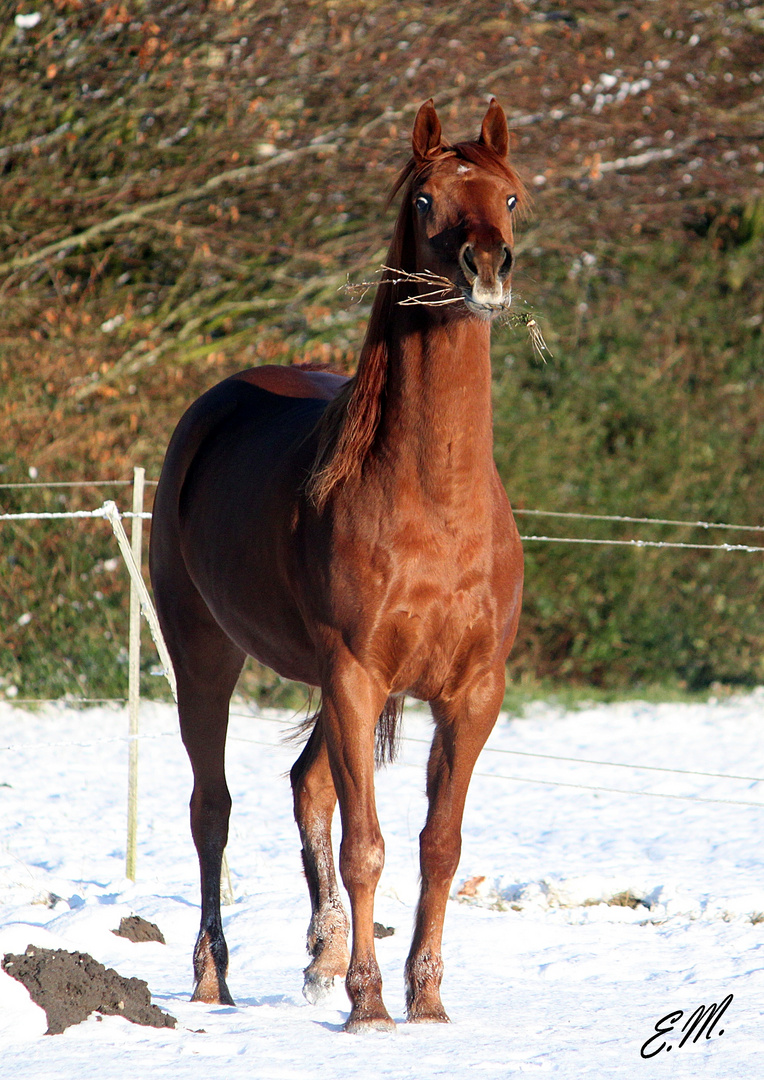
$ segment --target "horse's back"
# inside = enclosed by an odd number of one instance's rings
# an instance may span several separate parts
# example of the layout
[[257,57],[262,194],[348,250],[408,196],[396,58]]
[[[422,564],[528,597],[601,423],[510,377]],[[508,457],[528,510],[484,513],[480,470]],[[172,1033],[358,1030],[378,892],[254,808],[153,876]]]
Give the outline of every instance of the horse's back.
[[[284,672],[275,645],[277,614],[300,643],[297,653],[310,652],[292,588],[290,535],[296,515],[304,506],[303,483],[315,455],[317,439],[316,428],[326,406],[348,380],[341,376],[292,368],[261,367],[233,375],[210,389],[192,404],[181,419],[170,442],[157,489],[153,515],[150,559],[152,579],[160,608],[174,607],[173,596],[198,594],[217,621],[243,649],[291,677],[300,678],[300,672]],[[264,632],[250,638],[245,625],[251,612]],[[284,608],[277,612],[279,596]]]
[[271,365],[240,371],[217,384],[203,394],[188,408],[175,429],[165,457],[155,503],[155,519],[160,521],[178,514],[182,494],[200,461],[216,443],[235,434],[240,441],[246,432],[246,441],[266,447],[275,440],[283,447],[304,439],[319,418],[328,401],[332,400],[348,381],[346,377],[329,372]]
[[348,381],[348,377],[332,372],[294,366],[265,365],[260,367],[247,369],[233,375],[231,379],[245,382],[277,395],[292,398],[312,398],[327,401],[332,400]]

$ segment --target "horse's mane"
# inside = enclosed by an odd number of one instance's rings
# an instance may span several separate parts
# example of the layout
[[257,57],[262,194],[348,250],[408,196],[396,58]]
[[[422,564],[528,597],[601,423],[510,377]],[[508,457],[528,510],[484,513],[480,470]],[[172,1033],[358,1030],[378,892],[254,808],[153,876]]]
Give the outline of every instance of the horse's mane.
[[[389,355],[389,335],[396,306],[412,288],[403,283],[392,283],[394,274],[389,269],[384,271],[374,300],[355,375],[328,405],[318,425],[318,450],[307,479],[306,490],[315,507],[321,512],[335,488],[359,470],[374,441],[382,410]],[[385,265],[396,270],[413,271],[413,210],[410,196],[414,185],[425,179],[442,157],[457,157],[511,182],[516,190],[519,208],[528,207],[528,195],[518,175],[505,159],[480,142],[465,142],[452,145],[442,144],[432,150],[423,162],[412,157],[400,173],[387,200],[388,207],[400,190],[404,192]]]

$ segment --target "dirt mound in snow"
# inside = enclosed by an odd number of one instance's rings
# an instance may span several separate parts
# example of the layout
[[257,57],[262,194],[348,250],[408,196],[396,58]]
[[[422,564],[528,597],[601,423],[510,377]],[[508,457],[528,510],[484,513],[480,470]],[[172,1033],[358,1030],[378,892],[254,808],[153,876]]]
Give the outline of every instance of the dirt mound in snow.
[[111,931],[116,935],[136,943],[155,942],[166,944],[163,934],[157,925],[148,921],[137,915],[122,918],[118,929]]
[[137,1024],[156,1027],[175,1027],[176,1019],[152,1004],[147,982],[136,978],[124,978],[112,969],[108,969],[87,954],[62,950],[40,949],[30,945],[24,954],[5,954],[2,963],[3,970],[24,985],[35,1003],[45,1010],[48,1022],[47,1034],[61,1033],[69,1026],[80,1023],[95,1011],[105,1015],[120,1015]]

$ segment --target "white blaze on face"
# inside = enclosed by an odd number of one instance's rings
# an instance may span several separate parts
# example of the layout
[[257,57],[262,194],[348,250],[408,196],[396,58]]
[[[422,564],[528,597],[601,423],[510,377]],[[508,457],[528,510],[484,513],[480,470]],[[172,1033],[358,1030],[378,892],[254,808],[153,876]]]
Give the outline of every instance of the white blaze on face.
[[457,174],[465,174],[470,172],[470,167],[464,164],[459,164],[457,168]]

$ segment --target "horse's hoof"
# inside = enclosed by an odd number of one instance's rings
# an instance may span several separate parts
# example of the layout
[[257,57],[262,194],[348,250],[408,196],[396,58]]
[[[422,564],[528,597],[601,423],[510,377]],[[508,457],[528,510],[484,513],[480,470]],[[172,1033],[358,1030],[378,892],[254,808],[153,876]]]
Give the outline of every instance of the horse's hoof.
[[196,984],[190,1000],[194,1002],[200,1002],[212,1005],[235,1006],[235,1002],[230,993],[224,979],[207,975]]
[[429,1001],[420,999],[419,1003],[412,1001],[408,1003],[407,1012],[407,1023],[450,1023],[450,1020],[440,1000],[438,995],[429,995]]
[[338,984],[336,976],[329,976],[310,974],[306,974],[303,987],[303,995],[311,1005],[317,1005],[323,1002],[333,994]]
[[444,1011],[440,1013],[433,1013],[410,1016],[406,1019],[408,1023],[423,1024],[450,1023],[450,1019]]
[[352,1012],[342,1029],[346,1032],[356,1034],[371,1032],[394,1032],[396,1029],[396,1024],[389,1015],[374,1017],[353,1017]]

